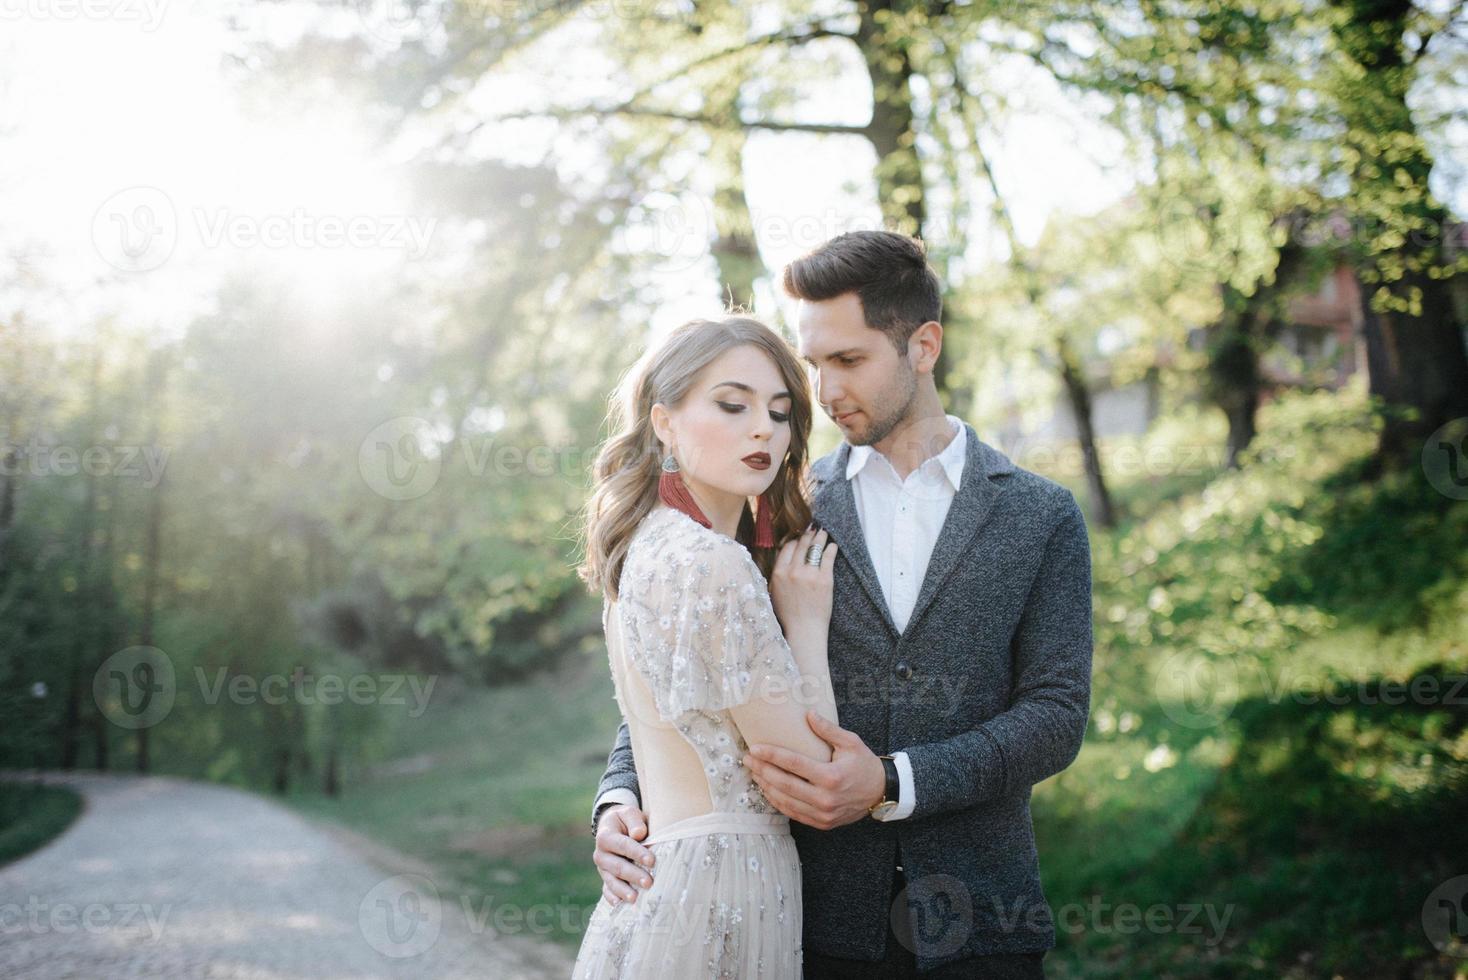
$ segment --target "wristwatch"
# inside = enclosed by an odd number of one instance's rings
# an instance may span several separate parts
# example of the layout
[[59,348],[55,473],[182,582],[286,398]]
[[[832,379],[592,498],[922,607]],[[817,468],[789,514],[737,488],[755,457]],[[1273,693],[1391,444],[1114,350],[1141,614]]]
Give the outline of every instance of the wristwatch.
[[891,755],[882,755],[877,757],[882,761],[885,777],[884,795],[882,800],[872,806],[869,811],[869,815],[875,819],[883,819],[897,807],[900,799],[900,780],[895,763]]

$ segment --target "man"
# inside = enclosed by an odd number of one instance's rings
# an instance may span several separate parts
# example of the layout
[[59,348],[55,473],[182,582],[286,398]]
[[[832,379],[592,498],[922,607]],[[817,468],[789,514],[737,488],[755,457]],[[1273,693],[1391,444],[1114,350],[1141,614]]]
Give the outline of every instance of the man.
[[[805,977],[1043,977],[1042,958],[1055,944],[1053,921],[1042,890],[1029,807],[1031,786],[1067,767],[1079,751],[1088,720],[1092,647],[1090,550],[1084,519],[1070,491],[1016,466],[941,407],[932,374],[942,345],[940,285],[919,241],[896,233],[872,231],[842,234],[786,268],[783,287],[799,302],[799,349],[812,368],[818,400],[846,437],[841,446],[813,464],[815,521],[839,544],[828,655],[841,728],[809,712],[811,728],[834,747],[832,761],[822,765],[774,746],[751,745],[746,761],[769,801],[788,816],[802,861]],[[652,867],[626,725],[620,728],[595,804],[596,862],[608,896],[632,901]]]

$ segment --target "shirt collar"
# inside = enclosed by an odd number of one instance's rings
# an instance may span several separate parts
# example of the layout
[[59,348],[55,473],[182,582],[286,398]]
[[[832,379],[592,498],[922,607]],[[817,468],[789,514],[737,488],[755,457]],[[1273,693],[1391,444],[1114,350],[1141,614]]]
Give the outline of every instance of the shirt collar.
[[[966,459],[967,440],[962,421],[950,414],[945,416],[949,422],[954,434],[948,445],[935,456],[920,465],[927,466],[936,460],[948,478],[955,491],[959,489]],[[879,454],[871,445],[851,446],[846,467],[846,477],[849,481],[864,467],[871,458]]]

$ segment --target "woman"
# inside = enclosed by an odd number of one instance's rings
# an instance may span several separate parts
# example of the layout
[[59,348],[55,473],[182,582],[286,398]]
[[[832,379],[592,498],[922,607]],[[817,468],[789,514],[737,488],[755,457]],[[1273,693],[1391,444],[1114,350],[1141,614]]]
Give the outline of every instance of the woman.
[[836,720],[826,655],[836,544],[809,527],[810,509],[802,494],[812,404],[804,372],[789,346],[769,328],[749,318],[685,323],[630,371],[613,403],[613,430],[596,463],[596,485],[586,512],[587,555],[581,576],[605,597],[603,620],[617,699],[629,728],[654,863],[650,886],[626,904],[605,893],[592,915],[575,967],[574,979],[671,977],[798,978],[801,974],[801,885],[799,863],[787,819],[770,805],[741,762],[748,742],[771,742],[828,762],[831,748],[810,731],[804,716],[808,707]]

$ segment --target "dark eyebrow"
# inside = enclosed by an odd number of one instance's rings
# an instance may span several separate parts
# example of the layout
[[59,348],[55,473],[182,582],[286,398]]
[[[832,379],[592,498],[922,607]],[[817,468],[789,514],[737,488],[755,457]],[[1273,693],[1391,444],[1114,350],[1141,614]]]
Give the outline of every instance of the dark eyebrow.
[[[756,394],[755,390],[751,387],[743,383],[731,381],[727,381],[714,385],[711,390],[715,390],[721,387],[733,387],[747,392],[751,394]],[[790,391],[781,391],[772,396],[772,400],[791,397]]]
[[[864,353],[863,348],[848,348],[836,351],[827,355],[827,360],[837,358],[853,354],[859,354]],[[815,360],[807,355],[802,355],[803,359],[812,365],[817,364]]]

